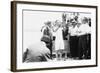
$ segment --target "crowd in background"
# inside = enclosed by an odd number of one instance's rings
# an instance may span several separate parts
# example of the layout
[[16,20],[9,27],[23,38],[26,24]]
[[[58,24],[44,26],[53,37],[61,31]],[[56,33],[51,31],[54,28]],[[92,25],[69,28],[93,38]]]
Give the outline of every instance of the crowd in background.
[[[80,17],[80,13],[74,12],[72,13],[71,14],[69,18],[67,15],[67,13],[63,13],[62,16],[62,20],[55,20],[54,22],[50,21],[48,21],[43,24],[46,24],[42,27],[41,32],[43,32],[43,34],[42,39],[43,39],[47,40],[46,44],[50,51],[51,58],[53,58],[53,52],[57,52],[56,53],[55,55],[57,59],[63,59],[61,58],[68,59],[66,58],[80,59],[78,60],[83,59],[91,59],[91,18],[89,17],[83,16],[85,17]],[[72,18],[71,16],[72,14]]]

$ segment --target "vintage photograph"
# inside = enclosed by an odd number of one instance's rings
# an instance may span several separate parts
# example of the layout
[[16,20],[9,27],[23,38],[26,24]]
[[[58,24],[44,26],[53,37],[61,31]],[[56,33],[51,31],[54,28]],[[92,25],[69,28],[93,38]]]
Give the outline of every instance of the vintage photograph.
[[11,6],[11,70],[15,72],[18,71],[27,71],[42,70],[59,69],[87,67],[96,67],[97,65],[97,15],[97,6],[79,5],[65,4],[51,3],[31,2],[12,1]]
[[44,62],[54,61],[58,61],[75,60],[84,60],[91,59],[91,13],[83,12],[74,12],[66,11],[62,12],[58,11],[50,11],[42,10],[44,11],[37,10],[39,11],[31,10],[23,10],[23,62],[27,63],[30,62],[41,62],[46,61]]

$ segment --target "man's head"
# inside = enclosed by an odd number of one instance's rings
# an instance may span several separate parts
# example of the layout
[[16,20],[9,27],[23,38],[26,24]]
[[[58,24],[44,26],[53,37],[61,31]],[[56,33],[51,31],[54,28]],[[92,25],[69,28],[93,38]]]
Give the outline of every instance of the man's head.
[[88,23],[88,21],[89,21],[87,17],[84,17],[82,20],[83,25],[84,24]]
[[50,27],[51,27],[51,21],[48,21],[44,22],[44,24]]

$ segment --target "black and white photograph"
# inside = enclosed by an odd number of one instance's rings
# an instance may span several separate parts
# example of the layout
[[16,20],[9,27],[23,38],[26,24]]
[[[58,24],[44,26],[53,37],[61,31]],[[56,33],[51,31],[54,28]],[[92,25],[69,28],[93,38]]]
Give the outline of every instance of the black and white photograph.
[[44,62],[55,61],[59,61],[74,60],[78,60],[91,59],[91,13],[83,12],[84,13],[78,12],[66,12],[68,11],[63,12],[57,11],[59,12],[53,11],[41,11],[27,10],[23,10],[23,62],[41,62],[46,61]]
[[[28,69],[38,69],[43,69],[48,68],[46,69],[54,68],[56,69],[62,67],[62,68],[81,67],[96,66],[97,62],[96,63],[97,57],[96,53],[97,53],[96,41],[97,29],[96,24],[97,26],[96,20],[97,22],[96,11],[96,7],[94,6],[68,5],[58,4],[35,3],[31,3],[15,2],[16,9],[15,10],[15,15],[16,37],[16,54],[14,59],[16,59],[16,61],[14,63],[16,62],[16,69],[23,69],[21,70]],[[14,1],[12,4],[13,4],[14,7]]]

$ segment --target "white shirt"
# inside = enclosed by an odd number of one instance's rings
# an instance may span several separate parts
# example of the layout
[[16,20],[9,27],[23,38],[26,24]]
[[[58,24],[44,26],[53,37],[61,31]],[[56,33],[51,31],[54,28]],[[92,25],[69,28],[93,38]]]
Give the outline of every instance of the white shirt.
[[75,27],[71,26],[70,28],[69,26],[69,32],[71,36],[76,36],[77,35],[78,27],[76,25]]
[[81,24],[79,28],[78,29],[78,35],[84,35],[90,33],[91,33],[91,27],[87,24]]

